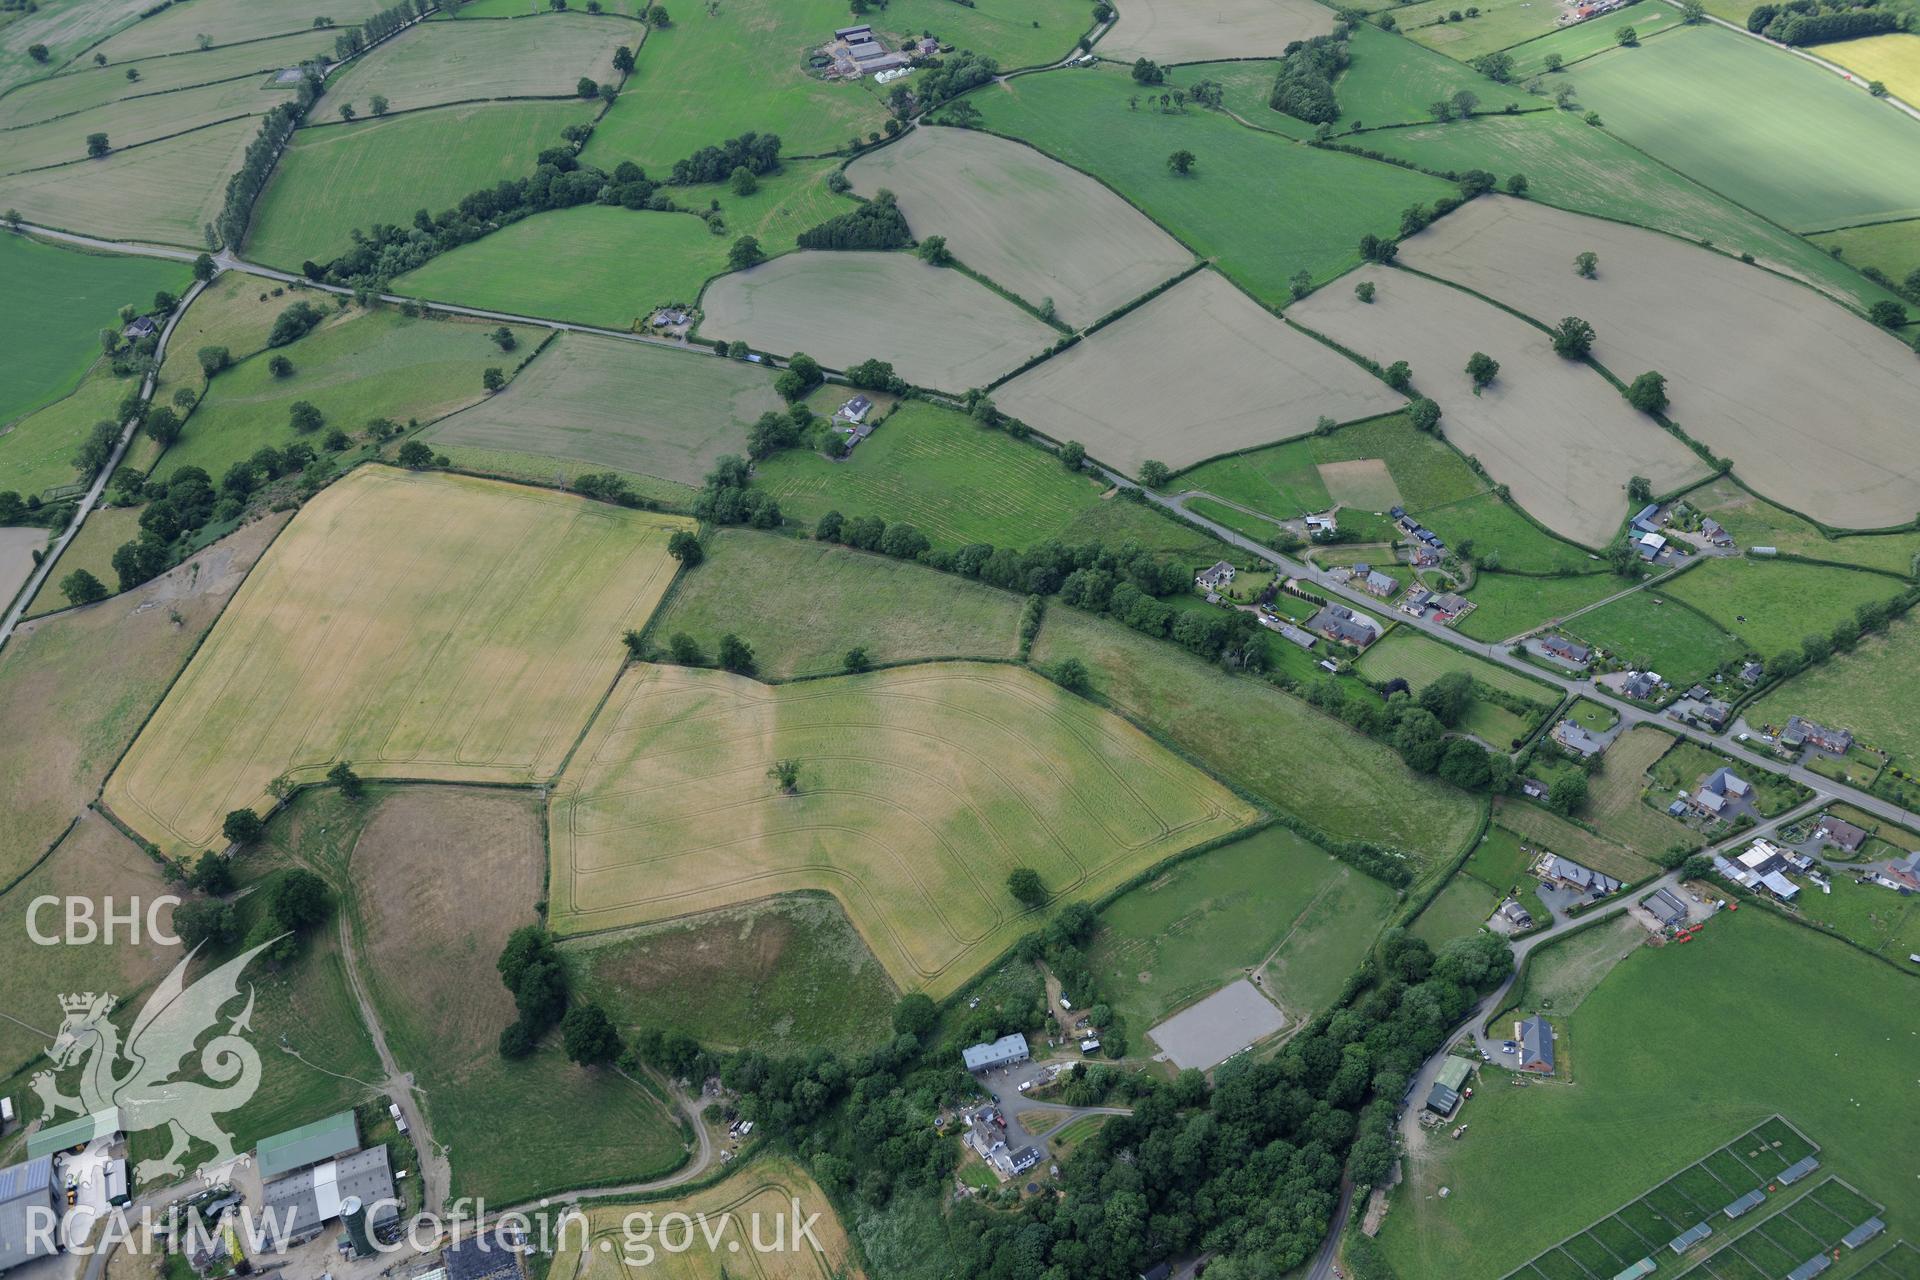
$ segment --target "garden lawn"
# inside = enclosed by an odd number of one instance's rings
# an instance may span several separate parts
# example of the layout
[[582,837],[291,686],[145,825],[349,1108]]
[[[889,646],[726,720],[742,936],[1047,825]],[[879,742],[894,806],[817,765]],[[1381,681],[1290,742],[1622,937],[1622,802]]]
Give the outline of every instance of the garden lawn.
[[[1170,114],[1152,108],[1129,109],[1140,88],[1123,72],[1103,68],[1019,78],[971,96],[989,129],[1029,141],[1043,151],[1105,182],[1262,301],[1277,308],[1291,299],[1289,280],[1302,270],[1316,283],[1328,281],[1358,263],[1357,241],[1366,231],[1388,236],[1397,230],[1400,210],[1451,192],[1450,185],[1415,173],[1305,146],[1243,127],[1225,115],[1197,108]],[[1190,175],[1169,172],[1167,156],[1177,149],[1191,150],[1198,162]],[[1204,68],[1177,73],[1173,82],[1189,86],[1203,77]]]
[[100,362],[71,393],[0,429],[0,491],[12,490],[26,497],[82,482],[72,459],[97,422],[116,420],[121,399],[139,386],[134,378],[116,378],[107,362]]
[[1500,641],[1541,627],[1631,586],[1627,580],[1608,574],[1591,574],[1560,578],[1527,577],[1513,574],[1480,572],[1467,595],[1477,606],[1456,625],[1463,634],[1482,641]]
[[[0,382],[0,432],[16,419],[71,393],[100,355],[99,330],[120,327],[117,311],[125,303],[144,313],[150,309],[156,291],[184,292],[191,278],[183,264],[154,259],[112,256],[64,249],[23,236],[0,236],[0,277],[7,280],[17,299],[34,299],[34,304],[0,308],[0,345],[7,353],[7,374]],[[0,488],[37,492],[12,478],[8,436],[0,433]]]
[[1294,1021],[1307,1019],[1330,1002],[1367,951],[1393,906],[1392,891],[1283,827],[1273,826],[1239,841],[1183,861],[1148,883],[1129,891],[1102,911],[1102,928],[1089,949],[1088,962],[1106,999],[1140,1033],[1179,1007],[1269,964],[1284,970],[1284,985],[1268,988]]
[[1103,57],[1126,61],[1142,56],[1164,63],[1195,62],[1253,56],[1276,56],[1296,42],[1329,33],[1335,25],[1323,8],[1307,0],[1143,0],[1130,7],[1124,19],[1107,34],[1098,51]]
[[318,450],[325,431],[336,427],[353,435],[375,417],[430,420],[484,396],[481,380],[484,367],[515,363],[486,339],[487,328],[477,321],[404,318],[396,310],[339,313],[303,338],[270,353],[288,358],[295,368],[291,375],[276,379],[269,369],[270,354],[262,352],[217,375],[154,470],[161,477],[187,464],[204,468],[217,485],[228,468],[266,445],[281,448],[302,437],[290,424],[291,405],[306,401],[320,410],[325,426],[303,441]]
[[[1675,844],[1699,845],[1699,837],[1689,828],[1643,801],[1649,783],[1648,770],[1675,745],[1675,739],[1658,729],[1642,724],[1622,734],[1602,757],[1600,769],[1589,778],[1589,804],[1582,817],[1602,833],[1625,844],[1649,859],[1657,862]],[[1662,810],[1674,797],[1668,793],[1660,797]],[[1688,779],[1689,790],[1700,779]]]
[[1456,875],[1412,923],[1410,930],[1437,950],[1453,939],[1473,935],[1482,929],[1502,895],[1471,876]]
[[104,795],[122,821],[178,856],[225,845],[222,820],[238,806],[269,807],[274,780],[319,781],[338,760],[351,760],[361,776],[530,785],[553,777],[621,665],[620,634],[644,626],[678,567],[665,551],[669,535],[690,523],[555,493],[456,476],[362,466],[309,500],[121,760]]
[[[199,250],[205,247],[204,228],[219,215],[227,178],[239,168],[246,148],[258,134],[258,121],[246,117],[90,160],[0,178],[0,208],[18,210],[26,221],[100,237],[151,241]],[[129,191],[139,191],[140,199],[128,199]]]
[[1523,879],[1536,856],[1516,834],[1501,826],[1490,826],[1480,844],[1462,868],[1465,873],[1499,895],[1505,895],[1522,887]]
[[659,305],[693,305],[708,280],[730,270],[727,251],[738,235],[754,234],[767,254],[790,250],[798,233],[844,210],[823,182],[829,165],[790,162],[781,175],[763,180],[755,195],[738,198],[723,186],[676,189],[675,200],[699,209],[718,198],[726,226],[718,236],[701,219],[684,213],[627,210],[616,206],[589,205],[535,215],[438,257],[394,282],[398,291],[490,309],[564,319],[624,330],[637,326]]
[[1356,664],[1356,669],[1370,680],[1383,682],[1396,677],[1406,679],[1415,695],[1439,676],[1461,671],[1482,685],[1549,709],[1559,702],[1559,691],[1510,669],[1476,657],[1456,647],[1434,639],[1412,629],[1399,627],[1369,648]]
[[[548,458],[587,470],[602,468],[657,478],[688,489],[697,488],[720,455],[746,455],[747,428],[764,413],[784,408],[765,369],[697,350],[675,351],[574,332],[554,338],[501,393],[441,420],[424,434],[429,443],[459,461],[484,462],[491,453],[506,452]],[[529,343],[541,340],[536,330],[521,335]]]
[[[1878,269],[1894,280],[1904,282],[1920,267],[1920,220],[1904,220],[1868,225],[1818,234],[1810,238],[1820,247],[1830,250],[1838,248],[1844,261],[1862,269],[1870,267]],[[1913,38],[1920,44],[1919,36]]]
[[1829,73],[1738,33],[1705,24],[1582,64],[1574,77],[1582,106],[1598,111],[1618,136],[1714,189],[1796,231],[1813,231],[1878,219],[1920,216],[1920,135],[1911,120]]
[[1416,859],[1415,874],[1460,852],[1476,828],[1481,803],[1463,792],[1411,772],[1393,751],[1314,711],[1303,701],[1257,681],[1231,676],[1164,641],[1152,639],[1107,620],[1057,605],[1050,610],[1033,657],[1044,668],[1073,656],[1089,667],[1094,691],[1210,769],[1263,801],[1291,813],[1336,838],[1361,838],[1406,851]]
[[474,192],[532,174],[539,152],[562,144],[561,129],[591,120],[595,109],[585,103],[525,102],[459,106],[300,130],[278,161],[272,180],[256,207],[246,246],[249,258],[297,271],[306,259],[326,263],[352,247],[351,232],[385,224],[410,226],[416,210],[440,213]]
[[1851,730],[1862,744],[1891,754],[1910,770],[1920,764],[1920,729],[1911,713],[1920,695],[1920,624],[1910,616],[1893,623],[1885,635],[1865,637],[1853,653],[1839,655],[1775,687],[1745,712],[1749,722],[1783,724],[1794,713]]
[[1864,81],[1880,81],[1891,94],[1911,104],[1920,101],[1920,36],[1908,31],[1820,45],[1819,56],[1857,73]]
[[914,524],[940,547],[955,548],[970,543],[1023,547],[1062,535],[1076,520],[1100,502],[1105,485],[1094,477],[1072,473],[1047,451],[1012,439],[1004,432],[980,426],[967,415],[923,401],[907,401],[845,460],[835,462],[804,448],[785,451],[759,464],[755,482],[778,498],[784,514],[810,525],[829,510]]
[[1590,645],[1603,649],[1632,668],[1657,670],[1668,683],[1683,689],[1709,675],[1722,664],[1740,657],[1746,650],[1740,641],[1691,608],[1666,599],[1660,586],[1642,589],[1573,619],[1565,629]]
[[660,924],[571,940],[562,948],[582,995],[604,1006],[624,1031],[643,1028],[687,1035],[716,1048],[802,1054],[821,1048],[856,1054],[876,1047],[890,1036],[890,1012],[898,993],[835,899],[827,894],[789,894],[756,903]]
[[1798,648],[1805,636],[1828,636],[1838,623],[1853,620],[1857,606],[1893,598],[1906,584],[1886,576],[1818,565],[1743,557],[1710,560],[1679,576],[1667,588],[1669,594],[1694,606],[1745,641],[1757,654],[1772,655]]
[[1761,498],[1725,477],[1688,495],[1688,501],[1704,514],[1713,516],[1733,535],[1739,547],[1772,546],[1785,553],[1896,573],[1909,578],[1913,576],[1916,556],[1920,556],[1920,532],[1832,537],[1810,522]]
[[1760,262],[1810,282],[1834,296],[1861,308],[1895,296],[1821,249],[1750,212],[1619,140],[1606,130],[1589,128],[1575,115],[1554,111],[1369,132],[1352,143],[1440,171],[1489,170],[1503,179],[1518,171],[1529,179],[1529,198],[1544,204],[1642,225],[1690,240],[1708,239],[1727,253],[1751,252]]
[[687,632],[711,662],[723,634],[736,633],[753,647],[758,675],[773,678],[842,671],[847,650],[863,646],[875,664],[943,658],[1013,658],[1016,653],[1021,597],[908,562],[821,543],[744,530],[721,530],[708,538],[706,559],[677,585],[648,634],[656,650],[664,650],[673,633]]
[[[1833,1172],[1886,1206],[1890,1235],[1911,1235],[1920,1219],[1920,1194],[1911,1173],[1911,1131],[1869,1100],[1911,1087],[1912,1045],[1920,1034],[1920,1006],[1910,998],[1911,979],[1882,963],[1763,911],[1719,915],[1689,946],[1634,949],[1567,1017],[1554,1019],[1573,1060],[1578,1087],[1514,1089],[1490,1083],[1477,1093],[1469,1141],[1421,1143],[1378,1242],[1400,1276],[1496,1276],[1616,1209],[1777,1111],[1819,1144],[1823,1172]],[[1759,971],[1784,990],[1816,993],[1808,999],[1757,1001],[1746,998]],[[1777,1085],[1783,1076],[1822,1083],[1783,1099]],[[1532,1161],[1528,1153],[1577,1150],[1580,1159]],[[1701,1018],[1701,1008],[1738,1007],[1738,1017]],[[1452,1188],[1445,1200],[1432,1194],[1440,1184]],[[1518,1163],[1527,1163],[1527,1178],[1512,1176]]]
[[[630,666],[554,792],[551,812],[552,926],[563,935],[652,922],[801,889],[832,891],[897,985],[944,998],[1036,924],[1039,914],[1003,892],[1015,867],[1032,868],[1061,899],[1096,899],[1171,855],[1246,828],[1258,811],[1123,720],[1028,670],[1008,664],[939,663],[769,687],[741,676],[670,666]],[[781,759],[797,762],[797,782],[784,789],[766,775]]]
[[422,22],[393,37],[352,62],[328,83],[325,112],[333,116],[341,105],[355,105],[362,114],[371,114],[370,97],[384,95],[396,111],[474,100],[537,97],[562,98],[575,96],[576,81],[584,77],[600,83],[619,82],[612,61],[616,47],[636,44],[641,30],[631,22],[579,12],[552,13],[531,21]]

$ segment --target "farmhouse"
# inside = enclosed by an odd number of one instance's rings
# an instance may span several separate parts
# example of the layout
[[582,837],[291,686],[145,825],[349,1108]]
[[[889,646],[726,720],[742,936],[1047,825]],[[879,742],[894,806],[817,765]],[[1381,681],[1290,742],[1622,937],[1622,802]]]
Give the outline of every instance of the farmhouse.
[[1731,534],[1721,525],[1710,517],[1702,519],[1701,529],[1702,533],[1712,545],[1723,548],[1733,546],[1734,540]]
[[1551,1026],[1543,1016],[1536,1015],[1520,1023],[1517,1039],[1520,1045],[1518,1066],[1521,1070],[1550,1075],[1555,1071],[1554,1038]]
[[1399,581],[1391,576],[1375,570],[1369,570],[1362,580],[1362,589],[1381,599],[1391,598],[1399,589]]
[[400,1209],[385,1144],[325,1162],[263,1184],[263,1207],[277,1227],[278,1252],[318,1235],[330,1221],[343,1220],[357,1247],[368,1231],[398,1220]]
[[1364,649],[1377,638],[1378,628],[1368,619],[1341,604],[1329,604],[1318,611],[1307,623],[1309,628],[1330,639]]
[[1212,592],[1233,582],[1236,572],[1234,566],[1225,561],[1220,561],[1198,574],[1195,580],[1196,587],[1204,591]]
[[58,1211],[50,1156],[42,1156],[0,1170],[0,1273],[56,1251],[53,1228]]
[[1868,837],[1868,832],[1853,824],[1824,813],[1818,820],[1812,838],[1826,845],[1830,845],[1850,854],[1858,852]]
[[1588,646],[1576,643],[1562,636],[1550,635],[1539,641],[1539,648],[1547,655],[1569,665],[1583,669],[1591,664],[1592,652]]
[[963,1060],[968,1071],[979,1072],[1000,1068],[1030,1060],[1030,1051],[1025,1036],[1018,1033],[1010,1034],[990,1043],[981,1043],[963,1049]]
[[1588,758],[1603,752],[1606,744],[1572,719],[1563,719],[1555,725],[1551,736],[1556,743],[1583,758]]
[[1536,862],[1533,869],[1535,875],[1544,881],[1589,894],[1596,899],[1618,891],[1622,882],[1555,854],[1545,853]]
[[1798,716],[1791,716],[1780,738],[1781,744],[1790,749],[1797,749],[1803,746],[1811,746],[1838,755],[1844,755],[1852,748],[1854,740],[1852,734],[1846,730],[1832,729]]
[[841,406],[834,416],[841,421],[856,424],[862,423],[872,407],[872,401],[866,395],[855,395]]

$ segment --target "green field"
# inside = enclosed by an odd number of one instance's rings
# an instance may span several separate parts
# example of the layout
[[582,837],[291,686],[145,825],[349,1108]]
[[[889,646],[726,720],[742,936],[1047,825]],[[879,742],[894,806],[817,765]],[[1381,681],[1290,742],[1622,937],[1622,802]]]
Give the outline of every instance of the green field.
[[[204,35],[218,46],[311,30],[314,14],[308,0],[193,0],[156,11],[148,4],[142,12],[154,12],[100,45],[97,50],[111,62],[193,50]],[[350,25],[385,8],[381,0],[328,0],[326,15],[340,25]]]
[[[1578,117],[1558,111],[1371,132],[1358,144],[1444,172],[1479,167],[1504,177],[1518,171],[1528,177],[1530,199],[1574,211],[1635,223],[1691,240],[1707,239],[1728,253],[1752,252],[1761,262],[1815,283],[1817,287],[1861,307],[1894,296],[1808,242],[1738,206],[1599,129],[1588,128]],[[1630,57],[1648,53],[1649,49],[1626,51]]]
[[[1290,298],[1288,279],[1303,269],[1318,283],[1331,279],[1358,263],[1357,240],[1364,231],[1391,234],[1404,207],[1449,193],[1451,187],[1418,174],[1293,144],[1281,138],[1247,129],[1220,113],[1191,109],[1177,114],[1128,107],[1138,88],[1126,75],[1105,69],[1024,77],[972,98],[991,130],[1028,141],[1048,154],[1105,182],[1200,254],[1216,259],[1222,271],[1258,298],[1278,307]],[[1194,173],[1182,178],[1167,171],[1166,156],[1181,147],[1198,157]],[[1190,68],[1175,79],[1189,85],[1204,76]],[[1288,235],[1276,241],[1273,227],[1286,226]]]
[[[1479,98],[1478,112],[1502,111],[1510,104],[1523,110],[1540,108],[1543,104],[1513,85],[1502,85],[1403,36],[1364,23],[1352,29],[1348,44],[1351,61],[1334,85],[1340,113],[1334,122],[1336,132],[1429,120],[1429,104],[1466,89]],[[1314,127],[1268,106],[1278,62],[1215,63],[1201,72],[1224,86],[1227,107],[1255,125],[1300,137],[1311,137]]]
[[70,607],[71,603],[59,586],[61,579],[78,569],[88,570],[111,591],[117,590],[118,580],[111,563],[114,552],[123,544],[140,536],[139,520],[140,508],[100,506],[94,510],[69,544],[22,616],[33,617]]
[[[1513,797],[1504,797],[1496,803],[1495,820],[1531,846],[1535,857],[1541,850],[1552,851],[1631,884],[1655,873],[1656,864],[1626,844],[1559,817],[1540,805]],[[1535,770],[1549,775],[1552,770]]]
[[[295,373],[285,378],[273,377],[264,351],[217,375],[186,422],[178,440],[164,452],[154,472],[163,476],[185,464],[203,467],[217,484],[228,467],[264,446],[282,447],[300,437],[289,423],[291,405],[304,401],[320,409],[327,430],[337,428],[355,436],[375,417],[430,420],[483,396],[480,376],[487,365],[511,364],[486,337],[487,329],[478,322],[404,318],[393,310],[343,313],[298,341],[273,352],[291,359]],[[319,438],[305,441],[318,450]]]
[[1109,1002],[1140,1033],[1175,1009],[1251,971],[1265,972],[1268,989],[1296,1021],[1327,1007],[1370,947],[1393,905],[1392,891],[1286,829],[1276,826],[1179,864],[1147,884],[1129,891],[1102,912],[1102,929],[1089,950],[1088,962]]
[[[1678,10],[1662,4],[1636,4],[1624,9],[1581,22],[1511,48],[1514,75],[1519,79],[1546,74],[1546,57],[1558,54],[1564,67],[1570,69],[1578,62],[1617,47],[1620,30],[1631,25],[1640,41],[1681,27],[1681,15]],[[1549,93],[1558,87],[1560,80],[1549,80],[1545,87]]]
[[[71,393],[100,355],[99,329],[119,327],[118,308],[129,303],[144,313],[158,290],[182,293],[191,279],[182,263],[72,251],[22,236],[0,236],[0,274],[20,298],[35,298],[40,305],[8,307],[0,316],[0,344],[7,351],[7,374],[0,382],[0,431],[14,420]],[[12,473],[31,469],[13,462],[8,436],[0,433],[0,488],[34,492],[46,485],[16,481]],[[50,483],[64,483],[71,475]]]
[[1384,681],[1397,677],[1406,679],[1416,694],[1440,675],[1458,671],[1466,673],[1477,682],[1506,694],[1538,704],[1547,710],[1559,702],[1559,692],[1548,685],[1402,626],[1369,648],[1356,664],[1356,669],[1371,680]]
[[1667,593],[1694,606],[1746,642],[1757,654],[1772,655],[1799,648],[1804,637],[1829,635],[1837,623],[1853,620],[1857,606],[1890,599],[1902,591],[1904,584],[1886,576],[1794,562],[1743,557],[1711,560],[1676,578],[1667,589]]
[[97,422],[116,420],[121,399],[139,386],[134,378],[116,378],[108,364],[101,362],[69,394],[0,429],[0,491],[13,490],[26,497],[82,480],[71,459]]
[[1920,133],[1909,119],[1834,76],[1734,32],[1708,24],[1584,63],[1573,76],[1583,106],[1597,111],[1620,137],[1723,194],[1793,229],[1813,231],[1878,219],[1920,216]]
[[1885,273],[1893,280],[1903,282],[1920,267],[1920,219],[1875,224],[1823,233],[1811,237],[1815,244],[1829,250],[1838,248],[1844,261],[1860,268],[1873,267]]
[[301,130],[279,160],[272,181],[257,204],[246,244],[249,258],[295,270],[307,259],[326,263],[352,246],[351,233],[381,224],[410,225],[416,210],[439,213],[473,192],[531,174],[540,151],[562,144],[563,127],[592,120],[593,108],[583,103],[522,102],[460,106]]
[[580,991],[606,1008],[622,1026],[688,1034],[708,1046],[803,1054],[819,1048],[858,1054],[886,1040],[889,1013],[898,993],[837,902],[828,895],[793,894],[696,917],[570,941],[564,948]]
[[[1670,793],[1658,796],[1658,810],[1643,799],[1653,778],[1650,772],[1660,762],[1690,748],[1661,730],[1648,725],[1639,725],[1621,734],[1602,757],[1600,767],[1589,779],[1589,803],[1580,816],[1592,827],[1654,861],[1676,844],[1698,845],[1699,839],[1685,825],[1666,815],[1663,808],[1675,797]],[[1688,791],[1724,760],[1717,762],[1684,781]]]
[[1450,547],[1458,549],[1469,543],[1482,568],[1529,574],[1589,574],[1602,569],[1602,564],[1585,548],[1548,533],[1499,495],[1489,492],[1452,504],[1415,511],[1425,525],[1442,535]]
[[1608,574],[1589,574],[1572,577],[1550,578],[1479,572],[1472,588],[1466,594],[1477,606],[1456,625],[1463,634],[1484,641],[1499,641],[1545,625],[1631,586],[1627,580]]
[[[1910,999],[1910,978],[1875,960],[1761,911],[1718,916],[1689,946],[1632,950],[1567,1018],[1554,1017],[1578,1087],[1483,1088],[1471,1104],[1472,1131],[1466,1141],[1424,1143],[1378,1240],[1400,1276],[1498,1275],[1614,1210],[1777,1111],[1821,1145],[1822,1167],[1887,1205],[1892,1234],[1911,1233],[1920,1213],[1907,1130],[1869,1102],[1884,1092],[1909,1088],[1911,1054],[1904,1048],[1920,1030],[1920,1008]],[[1788,989],[1819,993],[1815,1000],[1746,1000],[1757,971]],[[1783,1099],[1776,1084],[1783,1074],[1820,1084]],[[1738,1006],[1737,1017],[1702,1018],[1701,1007]],[[1445,1200],[1432,1195],[1440,1184],[1452,1188]]]
[[1167,737],[1205,766],[1268,803],[1295,814],[1337,838],[1363,838],[1405,851],[1429,865],[1459,852],[1475,828],[1481,805],[1467,794],[1411,772],[1389,748],[1358,735],[1308,707],[1303,701],[1256,681],[1231,677],[1171,645],[1069,608],[1055,606],[1049,614],[1032,656],[1043,668],[1071,656],[1081,659],[1091,671],[1094,690],[1120,709]]
[[1671,684],[1681,689],[1708,676],[1723,663],[1739,658],[1746,650],[1739,640],[1690,608],[1666,600],[1660,587],[1648,587],[1574,618],[1564,629],[1585,642],[1610,652],[1616,659],[1638,669],[1655,669]]
[[1888,753],[1911,766],[1920,762],[1920,729],[1909,712],[1920,689],[1920,623],[1910,617],[1894,622],[1884,636],[1866,637],[1852,653],[1839,655],[1774,688],[1745,712],[1751,722],[1784,724],[1790,715],[1798,714],[1853,731],[1863,745]]
[[[829,510],[913,523],[941,547],[954,548],[970,543],[1023,547],[1051,538],[1073,543],[1076,524],[1093,512],[1106,485],[1092,477],[1070,473],[1046,451],[981,426],[964,414],[920,401],[904,403],[845,461],[832,461],[807,449],[788,450],[759,465],[756,480],[779,499],[784,514],[810,524]],[[1146,541],[1156,535],[1187,539],[1170,523],[1137,505],[1110,500],[1105,505],[1124,506]]]
[[1399,30],[1412,40],[1462,62],[1554,32],[1559,6],[1516,0],[1490,0],[1475,7],[1480,11],[1475,17],[1446,21],[1452,14],[1464,14],[1464,8],[1447,0],[1425,0],[1391,10]]
[[1437,950],[1455,938],[1469,936],[1480,931],[1502,896],[1472,876],[1455,876],[1413,922],[1410,930]]
[[765,369],[694,350],[681,352],[584,334],[566,334],[552,341],[502,392],[436,423],[424,438],[459,462],[471,451],[506,451],[657,478],[689,489],[697,488],[721,454],[745,455],[747,427],[763,413],[782,407]]
[[1781,552],[1913,576],[1916,557],[1920,555],[1920,532],[1832,537],[1813,524],[1753,494],[1726,478],[1689,494],[1688,501],[1705,514],[1713,516],[1733,535],[1739,547],[1774,546]]
[[769,678],[841,671],[847,650],[863,646],[875,664],[941,657],[1012,658],[1016,652],[1021,597],[906,562],[831,545],[742,530],[722,530],[708,539],[706,560],[679,583],[649,632],[656,649],[663,649],[674,632],[687,632],[711,661],[723,633],[737,633],[753,647],[759,674]]
[[[1026,669],[1007,664],[937,663],[770,687],[736,675],[669,666],[630,666],[555,791],[551,809],[552,926],[565,935],[654,922],[797,890],[832,891],[897,986],[944,998],[1036,924],[1038,915],[1003,891],[1014,867],[1029,867],[1061,899],[1095,899],[1169,856],[1248,827],[1259,812],[1123,720]],[[785,791],[764,776],[774,760],[795,760],[799,780]]]
[[[148,96],[199,85],[262,75],[333,51],[334,36],[311,31],[299,35],[144,60],[131,66],[140,78],[130,82],[120,65],[77,69],[23,86],[0,97],[0,126],[8,128],[51,119],[123,99]],[[148,104],[166,115],[167,101],[162,99]]]
[[[686,207],[705,209],[712,200],[719,200],[726,227],[721,235],[693,215],[592,205],[535,215],[445,254],[394,281],[396,291],[492,309],[566,319],[618,329],[631,329],[658,305],[694,303],[706,281],[729,270],[727,253],[735,237],[751,233],[771,255],[791,249],[799,232],[842,211],[844,203],[823,184],[830,164],[789,162],[780,176],[764,179],[755,195],[738,198],[723,186],[676,188],[675,199]],[[623,270],[606,269],[617,261]]]
[[7,133],[9,154],[0,167],[12,172],[87,161],[89,136],[104,131],[117,151],[138,150],[142,145],[240,117],[260,115],[292,97],[288,87],[272,87],[264,78],[252,76],[152,96],[118,100]]
[[638,43],[640,29],[633,23],[576,11],[551,14],[525,22],[420,23],[370,50],[329,81],[326,112],[331,116],[340,105],[352,105],[369,114],[372,95],[386,96],[395,111],[473,100],[538,97],[561,98],[572,97],[579,78],[618,83],[612,62],[616,47]]
[[1499,895],[1522,889],[1524,876],[1537,856],[1518,835],[1501,826],[1490,826],[1481,842],[1463,866],[1462,871]]

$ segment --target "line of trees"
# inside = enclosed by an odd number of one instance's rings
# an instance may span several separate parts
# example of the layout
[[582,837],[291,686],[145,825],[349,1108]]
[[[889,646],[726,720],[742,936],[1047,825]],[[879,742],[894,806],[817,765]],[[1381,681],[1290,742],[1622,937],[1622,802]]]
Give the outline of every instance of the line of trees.
[[1870,1],[1864,4],[1821,2],[1814,0],[1788,0],[1783,4],[1763,3],[1750,10],[1746,24],[1749,30],[1788,45],[1803,46],[1913,30],[1913,16],[1909,13],[1876,5]]
[[437,7],[432,0],[402,0],[402,2],[372,15],[357,26],[343,31],[336,37],[335,60],[340,61],[359,53],[370,45],[400,29],[415,19],[423,18]]
[[281,150],[323,91],[322,81],[311,67],[304,73],[294,99],[280,104],[265,113],[259,132],[244,154],[242,165],[228,180],[221,211],[209,230],[209,244],[239,245],[244,239],[255,201],[263,189]]
[[760,134],[750,131],[719,145],[703,147],[692,155],[674,163],[669,181],[675,186],[725,182],[741,167],[754,176],[763,176],[780,170],[781,139],[775,134]]

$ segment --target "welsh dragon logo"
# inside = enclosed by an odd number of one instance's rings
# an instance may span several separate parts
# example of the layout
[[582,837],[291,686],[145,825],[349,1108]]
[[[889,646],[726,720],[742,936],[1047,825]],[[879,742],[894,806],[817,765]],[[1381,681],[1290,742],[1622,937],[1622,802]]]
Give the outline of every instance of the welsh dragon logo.
[[[270,940],[225,963],[190,986],[184,978],[195,953],[189,953],[155,989],[123,1038],[111,1018],[119,1002],[115,995],[87,993],[60,997],[65,1019],[47,1053],[54,1065],[32,1078],[48,1123],[119,1108],[126,1133],[163,1128],[171,1130],[172,1144],[165,1157],[142,1161],[135,1170],[139,1181],[183,1174],[182,1159],[194,1139],[214,1148],[202,1171],[235,1159],[231,1137],[214,1117],[235,1110],[253,1098],[261,1079],[261,1057],[243,1033],[249,1031],[255,996],[248,984],[245,1004],[222,1031],[216,1029],[225,1008],[241,996],[241,973]],[[77,1096],[61,1092],[58,1078],[76,1068],[79,1074]],[[199,1080],[180,1078],[197,1050]],[[217,1032],[203,1045],[199,1042],[210,1031]]]

